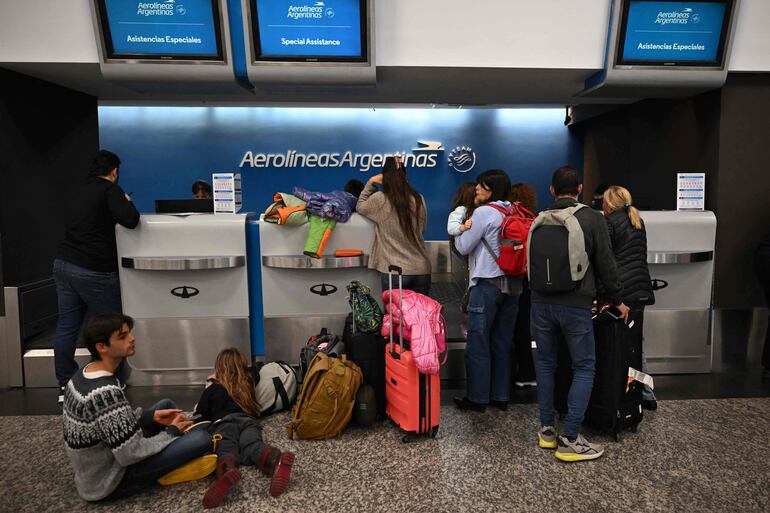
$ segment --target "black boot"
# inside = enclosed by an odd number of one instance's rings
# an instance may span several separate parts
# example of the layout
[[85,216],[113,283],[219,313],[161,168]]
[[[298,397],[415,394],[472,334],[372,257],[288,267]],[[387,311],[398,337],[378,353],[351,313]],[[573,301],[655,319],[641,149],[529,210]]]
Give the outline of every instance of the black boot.
[[482,413],[486,411],[486,405],[477,403],[471,401],[466,397],[454,397],[454,402],[458,409],[463,410],[469,410],[478,412]]

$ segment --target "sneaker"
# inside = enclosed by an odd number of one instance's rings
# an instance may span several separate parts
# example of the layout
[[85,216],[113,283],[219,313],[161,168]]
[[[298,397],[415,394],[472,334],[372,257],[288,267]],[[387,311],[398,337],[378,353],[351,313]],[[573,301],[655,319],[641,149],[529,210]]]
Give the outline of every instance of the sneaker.
[[295,458],[294,452],[282,452],[280,459],[276,467],[272,477],[269,489],[269,494],[274,497],[277,497],[284,493],[289,484],[292,468]]
[[165,485],[170,485],[183,482],[201,479],[209,475],[215,471],[217,462],[217,454],[208,454],[195,459],[168,473],[158,479],[158,483]]
[[65,387],[60,387],[60,392],[58,396],[58,404],[63,404],[64,400]]
[[478,403],[471,401],[466,397],[461,398],[459,397],[454,397],[454,402],[457,408],[461,410],[469,410],[478,412],[482,413],[486,411],[486,405]]
[[552,426],[543,426],[538,433],[538,443],[539,447],[546,449],[556,449],[558,444],[557,443],[557,434],[555,428]]
[[558,436],[558,446],[554,456],[559,460],[567,462],[573,462],[597,459],[603,455],[604,451],[603,447],[597,444],[591,444],[581,435],[577,435],[575,442],[570,442],[568,438],[564,436]]

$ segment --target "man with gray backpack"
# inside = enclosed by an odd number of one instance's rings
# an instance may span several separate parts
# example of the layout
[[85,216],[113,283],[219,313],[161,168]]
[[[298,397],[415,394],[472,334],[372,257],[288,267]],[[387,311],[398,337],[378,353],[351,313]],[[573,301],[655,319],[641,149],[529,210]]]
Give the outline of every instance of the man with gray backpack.
[[[589,443],[579,432],[591,395],[595,371],[595,347],[592,316],[592,304],[597,292],[596,279],[601,281],[603,291],[609,296],[611,304],[617,307],[625,321],[629,310],[622,302],[621,287],[605,221],[600,213],[577,202],[583,188],[577,170],[565,165],[554,172],[550,192],[557,201],[540,214],[531,226],[527,247],[528,274],[531,291],[531,331],[537,346],[537,378],[541,428],[538,434],[538,443],[541,448],[556,449],[556,457],[563,461],[581,461],[599,458],[604,452],[600,445]],[[568,397],[568,411],[564,421],[562,437],[555,430],[554,393],[559,339],[565,338],[570,354],[574,373]]]

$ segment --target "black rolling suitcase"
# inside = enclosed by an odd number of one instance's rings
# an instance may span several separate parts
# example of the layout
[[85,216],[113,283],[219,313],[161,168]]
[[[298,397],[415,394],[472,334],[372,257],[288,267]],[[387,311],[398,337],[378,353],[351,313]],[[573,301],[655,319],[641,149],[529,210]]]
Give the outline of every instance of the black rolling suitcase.
[[346,318],[343,336],[343,341],[346,347],[347,357],[359,366],[363,375],[363,384],[369,385],[374,389],[374,393],[378,419],[384,419],[386,399],[385,394],[385,351],[386,339],[379,333],[361,333],[355,329],[354,318],[352,313]]
[[[643,417],[641,405],[643,384],[635,380],[629,382],[629,367],[641,371],[641,353],[642,345],[643,311],[633,311],[629,314],[628,325],[604,312],[594,318],[594,335],[596,347],[596,369],[592,393],[586,413],[584,423],[614,436],[616,441],[622,440],[623,433],[628,430],[636,432]],[[572,379],[571,361],[566,342],[562,339],[559,345],[559,361],[555,378],[554,404],[557,411],[564,416],[567,411],[567,397]]]
[[629,316],[627,325],[607,314],[598,315],[594,320],[594,333],[596,344],[596,371],[593,390],[586,414],[586,422],[590,425],[614,435],[616,441],[620,441],[625,430],[636,432],[643,417],[641,404],[643,384],[633,379],[629,383],[629,367],[641,372],[642,360],[643,311],[632,311]]

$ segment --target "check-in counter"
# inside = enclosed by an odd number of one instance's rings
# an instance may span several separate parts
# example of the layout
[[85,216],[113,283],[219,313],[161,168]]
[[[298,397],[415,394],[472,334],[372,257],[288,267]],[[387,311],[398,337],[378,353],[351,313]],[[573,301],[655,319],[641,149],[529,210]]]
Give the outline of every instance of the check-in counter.
[[128,383],[139,385],[203,383],[213,367],[215,357],[221,349],[232,346],[237,347],[250,357],[249,310],[247,272],[245,214],[143,215],[134,231],[117,226],[116,232],[123,311],[135,319],[134,334],[137,340],[137,353],[128,360],[132,372]]
[[[368,269],[368,255],[374,236],[374,224],[356,213],[347,222],[337,224],[328,241],[323,257],[316,259],[302,254],[309,225],[293,226],[277,225],[259,220],[258,225],[258,244],[250,244],[249,255],[250,266],[261,266],[261,297],[252,299],[252,309],[256,303],[261,303],[263,326],[255,326],[255,333],[261,333],[263,339],[254,342],[255,356],[263,356],[266,361],[282,360],[293,363],[298,360],[300,350],[310,336],[319,332],[322,326],[341,336],[346,316],[350,313],[346,287],[351,280],[358,280],[370,287],[375,298],[379,300],[381,293],[379,273]],[[365,254],[355,257],[334,257],[337,249],[360,249]],[[252,291],[258,290],[252,277]],[[261,349],[265,354],[259,355]]]
[[716,216],[710,212],[645,211],[640,213],[645,223],[648,245],[648,266],[653,283],[660,288],[655,291],[656,303],[646,308],[644,324],[644,345],[650,373],[702,373],[711,371],[711,315],[716,225]]

